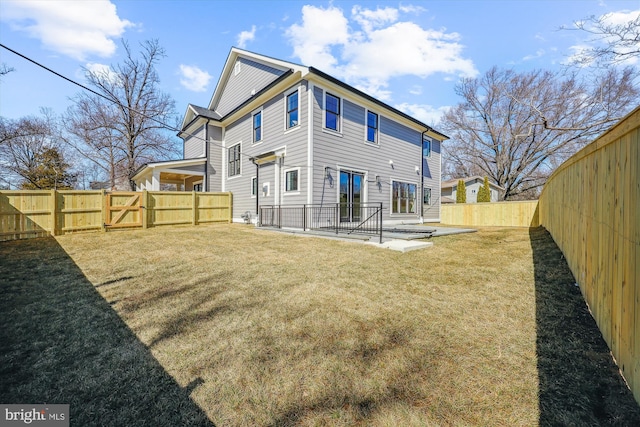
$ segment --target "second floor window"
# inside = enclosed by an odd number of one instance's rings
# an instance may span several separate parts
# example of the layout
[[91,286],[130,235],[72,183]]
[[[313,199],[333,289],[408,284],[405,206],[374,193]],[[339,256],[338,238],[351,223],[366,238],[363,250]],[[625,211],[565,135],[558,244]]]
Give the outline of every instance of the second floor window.
[[424,157],[430,157],[431,151],[431,143],[432,143],[431,139],[425,137],[422,142],[423,154]]
[[262,113],[261,111],[253,115],[253,143],[258,142],[262,140]]
[[369,111],[367,113],[367,142],[378,143],[378,115]]
[[286,116],[286,128],[288,129],[298,125],[299,121],[298,91],[297,90],[286,97],[286,103],[287,107]]
[[237,144],[228,149],[228,177],[234,176],[240,174],[240,151],[241,145]]
[[340,108],[340,98],[337,97],[326,92],[326,99],[325,123],[325,127],[332,130],[340,132],[340,117],[341,113]]

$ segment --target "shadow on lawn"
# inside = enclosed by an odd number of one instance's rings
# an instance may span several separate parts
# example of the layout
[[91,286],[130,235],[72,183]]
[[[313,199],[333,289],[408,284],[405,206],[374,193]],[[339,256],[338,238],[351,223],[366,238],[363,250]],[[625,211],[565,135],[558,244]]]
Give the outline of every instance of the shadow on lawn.
[[532,245],[535,274],[536,302],[537,344],[540,426],[597,425],[635,426],[640,425],[640,408],[624,382],[605,342],[591,315],[565,259],[549,233],[542,227],[530,228],[530,240]]
[[197,377],[183,389],[171,377],[95,289],[93,285],[52,237],[0,243],[0,359],[0,403],[52,403],[70,404],[71,425],[156,426],[213,426],[207,416],[188,395],[204,381]]

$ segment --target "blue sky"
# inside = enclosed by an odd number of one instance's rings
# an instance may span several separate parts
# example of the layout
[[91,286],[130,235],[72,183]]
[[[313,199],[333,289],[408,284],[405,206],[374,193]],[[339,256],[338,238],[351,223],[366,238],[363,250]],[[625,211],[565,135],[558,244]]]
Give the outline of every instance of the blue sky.
[[[453,88],[460,78],[478,76],[494,66],[524,71],[537,68],[558,69],[583,46],[589,46],[589,36],[583,32],[558,30],[591,15],[599,16],[609,13],[613,20],[640,13],[640,0],[615,1],[597,0],[480,1],[474,0],[426,1],[172,1],[111,1],[1,0],[0,5],[0,42],[62,74],[83,83],[82,67],[98,68],[121,62],[123,50],[119,40],[125,38],[136,51],[138,42],[157,38],[168,54],[158,66],[162,89],[175,99],[177,112],[182,116],[188,103],[207,107],[229,51],[232,46],[321,69],[430,124],[436,123],[443,110],[460,102]],[[0,115],[12,119],[39,113],[40,107],[50,108],[56,113],[63,113],[80,89],[38,68],[4,49],[0,49],[0,62],[16,69],[3,77],[0,86]]]

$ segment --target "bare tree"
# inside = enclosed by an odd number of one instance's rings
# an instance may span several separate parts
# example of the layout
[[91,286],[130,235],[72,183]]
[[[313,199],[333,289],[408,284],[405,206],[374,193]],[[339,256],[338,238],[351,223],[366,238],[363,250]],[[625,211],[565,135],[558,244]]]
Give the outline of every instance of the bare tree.
[[174,102],[170,96],[159,89],[159,77],[155,69],[156,65],[165,55],[157,40],[143,42],[137,59],[128,45],[124,40],[123,45],[126,55],[124,61],[105,71],[95,71],[85,70],[89,83],[101,96],[88,93],[80,93],[74,100],[74,105],[68,110],[65,120],[65,127],[71,136],[68,141],[79,153],[104,170],[114,187],[119,178],[126,178],[131,189],[135,189],[135,184],[132,179],[139,166],[147,162],[177,155],[176,140],[174,136],[166,131],[165,123],[175,124]]
[[6,64],[2,63],[1,65],[0,63],[0,76],[3,76],[11,72],[15,71],[16,70],[12,67],[8,67]]
[[640,14],[629,13],[630,20],[623,22],[613,19],[613,14],[606,14],[598,17],[594,16],[575,22],[573,28],[588,33],[592,37],[589,41],[593,46],[582,50],[572,57],[574,63],[581,65],[589,65],[594,64],[606,66],[613,64],[618,64],[633,58],[640,58]]
[[559,164],[618,120],[637,103],[639,91],[634,82],[638,74],[632,67],[623,70],[611,69],[595,77],[593,82],[582,81],[575,75],[565,78],[548,71],[535,71],[524,73],[493,68],[480,78],[463,80],[455,89],[464,101],[446,113],[440,126],[453,138],[446,145],[446,155],[449,169],[467,170],[479,175],[486,175],[506,190],[502,196],[505,200],[536,196],[548,176]]
[[38,188],[38,183],[33,180],[38,175],[36,171],[41,168],[44,161],[49,161],[53,149],[61,160],[63,151],[58,147],[58,133],[55,118],[49,110],[42,110],[42,116],[34,116],[24,117],[17,120],[11,120],[0,117],[0,177],[7,185],[15,187],[26,184],[31,184]]

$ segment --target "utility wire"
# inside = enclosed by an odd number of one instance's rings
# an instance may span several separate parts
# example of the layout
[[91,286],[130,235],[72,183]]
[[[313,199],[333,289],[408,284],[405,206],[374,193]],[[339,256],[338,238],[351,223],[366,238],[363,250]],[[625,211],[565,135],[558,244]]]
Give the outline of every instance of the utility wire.
[[[203,138],[197,135],[192,134],[188,132],[184,132],[180,129],[179,129],[153,117],[147,115],[131,107],[124,105],[119,101],[108,97],[74,80],[63,75],[40,63],[0,43],[0,47],[5,49],[33,64],[55,75],[60,78],[85,90],[122,108],[126,108],[128,110],[154,122],[159,124],[166,129],[184,134],[188,136],[204,142],[208,142],[213,145],[222,148],[226,148],[224,145],[213,141],[207,141]],[[241,155],[251,158],[253,156],[240,152]]]

